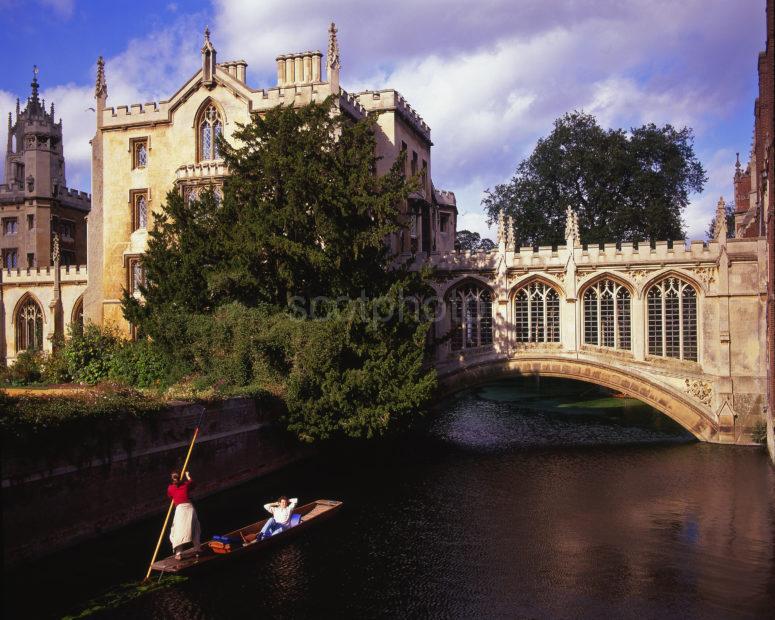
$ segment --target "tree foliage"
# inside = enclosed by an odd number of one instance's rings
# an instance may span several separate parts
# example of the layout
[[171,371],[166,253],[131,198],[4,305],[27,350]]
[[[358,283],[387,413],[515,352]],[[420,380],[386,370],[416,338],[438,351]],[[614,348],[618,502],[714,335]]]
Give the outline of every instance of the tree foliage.
[[[171,192],[149,235],[148,249],[143,259],[147,282],[141,288],[142,300],[124,293],[124,315],[167,353],[170,366],[186,369],[210,385],[264,387],[286,398],[289,427],[306,441],[336,436],[373,437],[399,427],[430,398],[436,377],[425,362],[428,318],[407,319],[410,304],[400,295],[430,293],[424,275],[393,267],[384,238],[400,228],[399,207],[418,182],[404,177],[403,154],[382,177],[376,175],[374,117],[354,122],[338,111],[330,98],[324,104],[273,108],[235,131],[235,144],[220,143],[230,174],[224,185],[222,202],[211,191],[187,204],[177,192]],[[400,312],[376,320],[370,312],[388,298]]]
[[575,111],[556,120],[552,132],[539,140],[532,154],[520,163],[512,180],[487,191],[483,204],[492,222],[501,210],[515,218],[517,241],[523,245],[550,245],[564,243],[566,209],[569,204],[578,214],[581,238],[584,243],[682,239],[685,232],[682,216],[692,192],[701,192],[707,179],[702,165],[694,154],[692,129],[647,124],[626,132],[621,129],[603,129],[592,115]]
[[481,238],[480,234],[465,229],[456,232],[455,247],[456,251],[490,251],[495,249],[496,245],[490,238]]

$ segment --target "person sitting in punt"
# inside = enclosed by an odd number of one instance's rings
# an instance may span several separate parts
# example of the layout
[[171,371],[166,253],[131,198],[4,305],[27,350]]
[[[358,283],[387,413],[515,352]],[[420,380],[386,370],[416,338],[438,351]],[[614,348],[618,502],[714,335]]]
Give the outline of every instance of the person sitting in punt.
[[175,511],[170,534],[170,539],[176,559],[180,561],[183,550],[191,546],[198,556],[200,545],[200,526],[195,509],[189,498],[189,491],[194,483],[188,471],[183,474],[186,481],[182,481],[179,473],[176,471],[171,473],[171,483],[168,487],[167,494],[172,500],[175,507]]
[[280,531],[288,529],[291,525],[292,512],[298,502],[297,498],[289,499],[283,495],[277,502],[268,503],[263,506],[272,516],[264,525],[258,538],[259,540],[270,536]]

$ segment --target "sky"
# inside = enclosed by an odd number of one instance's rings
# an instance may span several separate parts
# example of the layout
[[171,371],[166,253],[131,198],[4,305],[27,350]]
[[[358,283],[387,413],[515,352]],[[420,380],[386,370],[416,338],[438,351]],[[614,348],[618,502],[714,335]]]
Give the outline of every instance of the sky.
[[[90,139],[94,132],[94,80],[97,56],[105,56],[110,107],[169,98],[199,67],[203,29],[209,24],[219,60],[243,59],[248,62],[248,84],[254,88],[274,87],[276,55],[316,48],[326,53],[328,23],[335,20],[339,32],[342,86],[349,92],[392,87],[401,92],[432,128],[432,175],[435,186],[456,192],[459,212],[458,226],[492,236],[480,203],[486,189],[510,180],[519,162],[531,153],[538,138],[550,133],[553,121],[571,109],[593,113],[603,126],[628,128],[650,122],[694,128],[696,152],[710,177],[702,194],[694,195],[684,215],[690,238],[702,239],[720,195],[731,201],[735,153],[746,163],[752,138],[757,56],[765,44],[765,0],[391,0],[211,0],[167,2],[160,0],[0,0],[0,20],[4,25],[5,49],[12,51],[0,80],[0,113],[7,114],[29,95],[33,64],[40,68],[41,97],[54,102],[63,126],[68,186],[90,191]],[[0,124],[0,144],[6,143],[7,121]]]

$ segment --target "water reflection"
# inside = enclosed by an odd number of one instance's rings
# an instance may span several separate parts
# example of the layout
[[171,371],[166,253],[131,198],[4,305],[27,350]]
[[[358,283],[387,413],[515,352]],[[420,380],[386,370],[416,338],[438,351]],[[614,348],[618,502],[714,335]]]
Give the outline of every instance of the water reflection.
[[[280,617],[595,617],[766,617],[775,595],[775,560],[773,553],[775,518],[775,476],[761,451],[700,443],[652,409],[574,383],[543,381],[538,390],[531,384],[501,383],[463,394],[448,403],[423,436],[386,446],[342,451],[202,501],[200,513],[207,532],[225,531],[258,515],[264,500],[286,492],[303,498],[335,497],[347,503],[338,517],[288,544],[185,583],[174,590],[152,594],[110,614],[115,617],[203,618]],[[105,561],[96,550],[75,560],[86,574]],[[127,553],[149,534],[138,531],[116,544]],[[44,579],[36,587],[63,588]]]

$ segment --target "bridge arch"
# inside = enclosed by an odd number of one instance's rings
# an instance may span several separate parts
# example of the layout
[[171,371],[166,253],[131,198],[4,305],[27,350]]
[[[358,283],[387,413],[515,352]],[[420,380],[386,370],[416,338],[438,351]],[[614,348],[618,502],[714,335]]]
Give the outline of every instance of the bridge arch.
[[710,412],[673,388],[655,382],[640,374],[631,373],[620,367],[584,360],[547,356],[521,356],[517,359],[490,360],[439,373],[439,387],[442,393],[451,393],[495,380],[521,376],[536,376],[553,377],[577,380],[597,385],[620,392],[650,405],[679,424],[698,439],[705,441],[717,441],[720,429],[718,422]]

